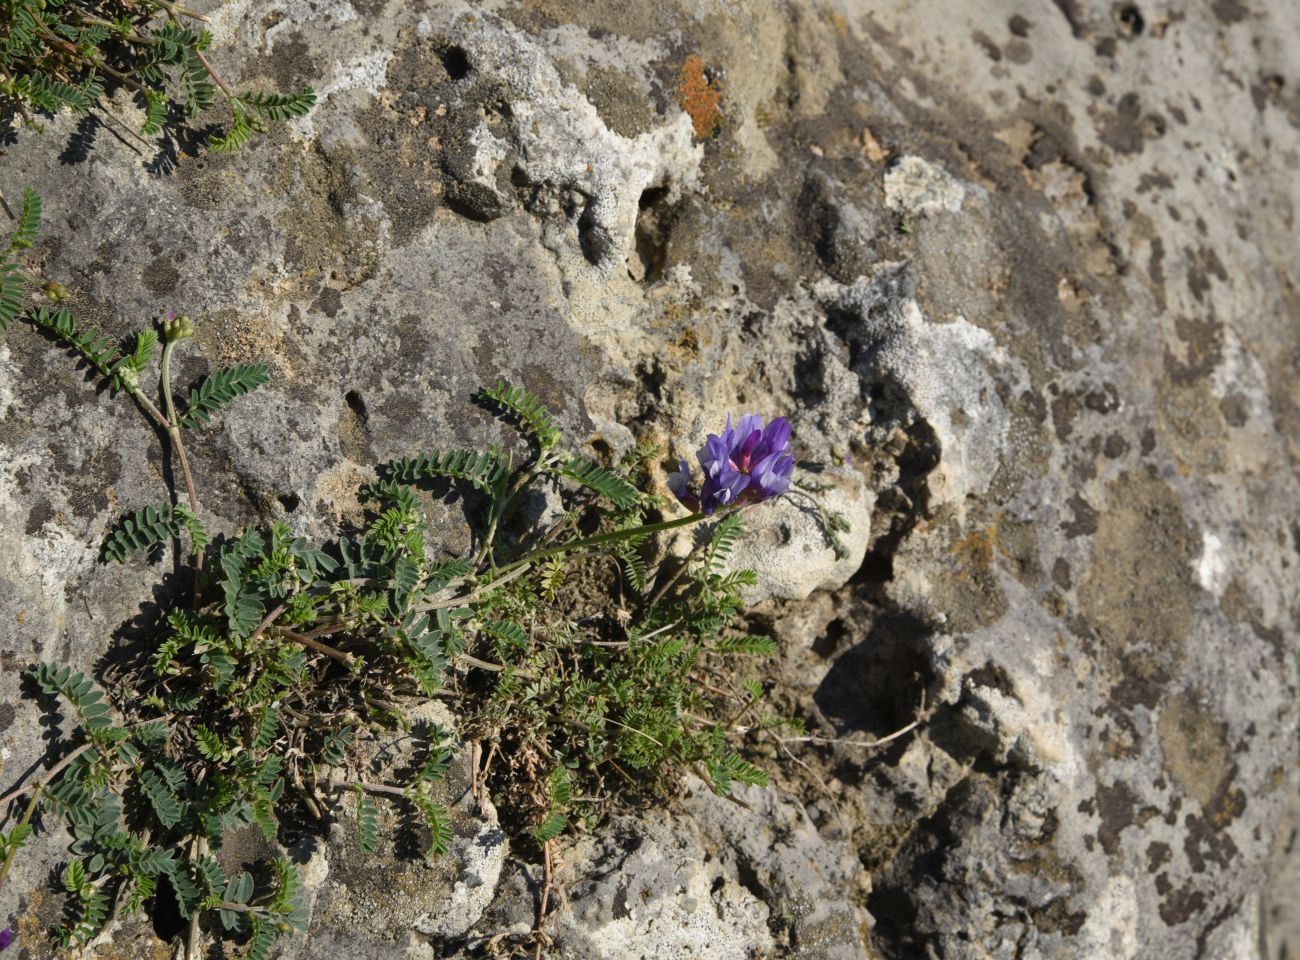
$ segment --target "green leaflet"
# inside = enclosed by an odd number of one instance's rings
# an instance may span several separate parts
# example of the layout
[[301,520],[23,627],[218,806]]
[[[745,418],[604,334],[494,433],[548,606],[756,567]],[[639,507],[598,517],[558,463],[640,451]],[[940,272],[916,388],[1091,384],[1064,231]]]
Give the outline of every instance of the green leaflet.
[[361,787],[356,787],[354,791],[356,796],[356,815],[358,827],[358,842],[363,853],[372,853],[376,847],[378,831],[378,810],[376,804],[365,792]]
[[560,468],[561,474],[604,495],[617,507],[622,510],[630,509],[636,505],[640,496],[635,487],[623,477],[584,457],[575,456],[568,459]]
[[150,802],[155,814],[163,825],[169,828],[178,824],[184,815],[184,807],[175,794],[173,790],[154,769],[145,769],[140,776],[140,783],[142,790]]
[[740,512],[734,512],[728,514],[714,526],[709,543],[708,568],[710,572],[717,572],[730,554],[743,531],[743,527]]
[[25,188],[23,194],[23,201],[18,223],[9,246],[10,253],[30,248],[37,238],[42,214],[42,202],[40,196],[33,189]]
[[262,120],[280,122],[306,115],[315,104],[316,95],[309,86],[297,94],[256,93],[243,95],[237,101]]
[[514,387],[502,381],[491,388],[484,389],[481,394],[484,399],[495,405],[501,412],[535,440],[542,451],[548,450],[556,445],[562,437],[554,422],[553,416],[538,397],[521,388]]
[[104,561],[124,562],[130,555],[147,551],[165,540],[179,538],[183,531],[190,537],[192,549],[198,552],[207,542],[206,532],[200,521],[187,508],[163,504],[159,506],[146,506],[121,519],[117,528],[105,542],[101,556]]
[[439,478],[465,481],[486,493],[496,496],[500,493],[509,474],[510,464],[508,457],[496,451],[451,450],[444,451],[435,450],[415,457],[398,461],[388,466],[386,472],[390,480],[406,482]]
[[741,654],[771,656],[777,652],[777,644],[773,638],[760,636],[740,636],[720,639],[713,648],[719,653],[726,654]]
[[211,418],[230,404],[233,400],[250,392],[269,381],[269,369],[266,364],[256,363],[237,366],[219,371],[204,378],[197,387],[191,390],[188,407],[179,419],[182,426],[191,428],[211,422]]
[[0,333],[4,332],[20,316],[25,302],[27,286],[27,279],[16,264],[4,263],[0,265]]

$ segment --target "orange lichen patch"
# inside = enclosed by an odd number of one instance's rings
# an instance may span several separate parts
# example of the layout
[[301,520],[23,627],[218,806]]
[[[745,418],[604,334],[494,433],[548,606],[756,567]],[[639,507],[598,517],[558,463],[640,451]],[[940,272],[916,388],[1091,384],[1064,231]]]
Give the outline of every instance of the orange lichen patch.
[[697,55],[690,55],[683,64],[679,101],[682,108],[692,119],[696,138],[704,140],[715,132],[721,120],[720,101],[720,89],[706,76],[702,59]]

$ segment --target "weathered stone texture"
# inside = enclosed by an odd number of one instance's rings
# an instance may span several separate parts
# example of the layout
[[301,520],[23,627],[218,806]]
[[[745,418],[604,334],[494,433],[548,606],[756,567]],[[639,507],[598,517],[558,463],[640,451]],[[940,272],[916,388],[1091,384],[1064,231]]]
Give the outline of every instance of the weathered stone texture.
[[[562,850],[571,900],[553,924],[561,956],[1054,958],[1251,957],[1257,949],[1263,895],[1296,753],[1296,580],[1300,554],[1300,321],[1294,215],[1300,196],[1300,17],[1288,3],[775,2],[631,3],[237,0],[214,11],[218,62],[242,84],[311,82],[322,94],[316,111],[230,159],[182,150],[147,163],[102,127],[84,157],[60,157],[71,122],[7,148],[7,183],[35,185],[47,198],[47,238],[35,252],[80,315],[118,336],[170,308],[192,313],[200,329],[182,376],[237,359],[270,361],[275,382],[193,445],[209,521],[224,533],[256,518],[287,517],[298,531],[324,536],[357,511],[353,492],[378,460],[506,436],[469,398],[501,376],[540,392],[573,435],[615,452],[648,435],[686,457],[728,409],[789,414],[803,458],[837,476],[856,524],[851,565],[788,522],[750,553],[767,567],[769,598],[754,616],[783,639],[771,676],[779,702],[828,741],[885,736],[925,709],[920,727],[877,751],[847,742],[767,742],[774,792],[736,808],[695,795],[618,821]],[[19,696],[18,670],[40,656],[92,667],[165,569],[97,566],[96,549],[115,514],[160,498],[157,441],[131,409],[96,393],[28,329],[13,328],[0,347],[0,688],[6,781],[41,751],[35,707]],[[444,955],[530,921],[537,871],[506,868],[488,912],[436,930],[409,917],[385,936],[318,920],[312,956]],[[36,891],[59,852],[55,836],[0,895],[33,950],[53,901]],[[792,564],[781,538],[807,548]],[[617,892],[644,900],[618,913]]]

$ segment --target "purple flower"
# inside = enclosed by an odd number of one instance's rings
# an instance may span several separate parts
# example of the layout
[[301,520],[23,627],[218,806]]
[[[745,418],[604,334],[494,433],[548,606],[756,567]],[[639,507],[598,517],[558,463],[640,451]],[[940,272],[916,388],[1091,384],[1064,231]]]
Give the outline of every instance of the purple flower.
[[672,473],[667,477],[670,488],[680,501],[691,509],[710,515],[719,507],[735,504],[760,502],[785,493],[790,484],[794,463],[788,452],[791,427],[784,417],[775,418],[765,429],[760,415],[744,414],[734,428],[730,414],[722,436],[711,434],[696,455],[705,476],[698,496],[689,491],[690,471],[686,459],[680,460],[680,471]]
[[0,952],[7,950],[12,944],[15,938],[14,930],[9,926],[0,931]]

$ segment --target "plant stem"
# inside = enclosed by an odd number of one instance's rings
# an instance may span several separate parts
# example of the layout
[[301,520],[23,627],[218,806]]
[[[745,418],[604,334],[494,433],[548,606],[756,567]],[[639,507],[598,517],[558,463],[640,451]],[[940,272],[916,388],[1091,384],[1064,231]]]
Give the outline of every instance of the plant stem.
[[287,628],[280,628],[276,630],[276,634],[287,638],[311,650],[336,660],[351,668],[355,667],[355,659],[348,654],[320,642],[310,637]]
[[450,608],[464,605],[493,590],[513,580],[527,572],[528,566],[522,562],[517,562],[504,569],[499,576],[485,584],[477,587],[468,593],[453,597],[446,600],[414,605],[412,609],[419,611],[425,611]]
[[[200,960],[200,921],[201,911],[197,910],[192,913],[186,949],[186,960]],[[207,839],[200,835],[194,838],[194,843],[191,850],[191,860],[196,861],[207,852]]]
[[[502,672],[508,668],[502,665],[485,661],[471,655],[462,653],[455,658],[477,668],[493,672]],[[534,677],[534,672],[526,668],[512,668],[515,675],[523,677]]]
[[270,627],[287,608],[284,604],[280,604],[266,615],[263,619],[249,636],[246,642],[251,643],[255,640]]
[[[191,512],[197,517],[199,510],[198,499],[181,433],[181,428],[174,404],[170,378],[170,360],[172,351],[177,341],[167,341],[163,348],[160,371],[160,378],[167,414],[165,420],[165,427],[177,456],[181,469]],[[202,550],[193,550],[196,576],[203,570],[204,556]]]
[[[35,787],[33,794],[26,807],[19,826],[27,826],[33,817],[36,807],[43,793],[47,779]],[[16,846],[10,849],[0,869],[0,889],[4,885],[18,849]]]
[[690,525],[705,519],[705,515],[697,512],[684,517],[624,530],[613,531],[561,544],[557,546],[534,551],[500,569],[500,573],[505,574],[525,564],[531,564],[549,557],[589,547],[610,543]]
[[406,796],[405,788],[360,781],[347,781],[335,779],[322,780],[322,784],[332,789],[353,789],[359,787],[367,792],[388,794],[402,797]]
[[[49,769],[34,788],[38,794],[60,773],[82,754],[91,748],[92,744],[88,742],[78,747]],[[0,798],[0,808],[5,807],[11,801],[29,789],[33,789],[33,785],[27,784],[14,789]]]
[[177,4],[172,3],[167,0],[151,0],[152,5],[167,12],[170,18],[174,20],[177,16],[182,16],[204,22],[209,22],[209,18],[196,12],[187,9]]
[[[491,564],[490,552],[500,520],[520,491],[547,467],[553,462],[542,455],[532,466],[521,472],[504,496],[494,505],[481,549],[475,560],[474,566],[478,567],[486,557]],[[495,563],[491,566],[495,571]]]

